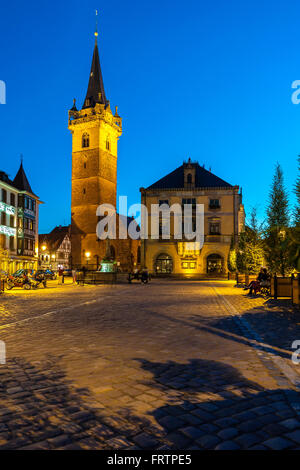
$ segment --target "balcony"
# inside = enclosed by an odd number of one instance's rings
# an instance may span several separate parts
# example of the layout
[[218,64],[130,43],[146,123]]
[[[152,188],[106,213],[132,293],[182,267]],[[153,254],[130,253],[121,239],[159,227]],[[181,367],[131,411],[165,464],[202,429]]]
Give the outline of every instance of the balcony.
[[205,235],[205,243],[231,243],[231,235],[212,234],[208,234],[210,235]]

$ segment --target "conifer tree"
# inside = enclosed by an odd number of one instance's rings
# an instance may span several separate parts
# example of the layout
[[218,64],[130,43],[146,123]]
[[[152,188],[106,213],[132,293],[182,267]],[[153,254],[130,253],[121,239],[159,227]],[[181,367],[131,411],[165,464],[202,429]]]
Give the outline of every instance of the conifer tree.
[[269,204],[267,208],[267,218],[265,234],[265,257],[269,268],[272,273],[276,273],[284,276],[291,267],[289,252],[289,207],[288,196],[284,184],[283,172],[280,165],[277,162],[269,197]]
[[230,249],[228,256],[228,269],[230,272],[234,272],[237,270],[236,259],[236,247],[234,242],[234,238],[232,236],[231,240],[231,244]]
[[298,174],[295,185],[294,190],[296,197],[296,204],[294,212],[294,222],[295,226],[300,228],[300,155],[298,155]]
[[262,235],[262,231],[260,226],[257,220],[257,212],[256,208],[253,208],[250,215],[249,225],[246,227],[244,232],[240,234],[236,257],[236,263],[238,271],[242,273],[254,274],[258,273],[259,270],[263,264],[264,257]]
[[296,204],[294,209],[293,218],[293,225],[290,230],[289,251],[290,262],[295,269],[300,273],[300,155],[298,155],[298,174],[294,188],[294,192],[296,196]]

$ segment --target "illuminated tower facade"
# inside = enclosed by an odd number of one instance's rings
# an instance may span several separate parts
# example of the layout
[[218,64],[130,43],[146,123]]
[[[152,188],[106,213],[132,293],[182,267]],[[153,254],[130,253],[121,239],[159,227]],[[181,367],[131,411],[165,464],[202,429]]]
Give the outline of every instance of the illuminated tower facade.
[[71,225],[72,259],[72,265],[86,265],[88,259],[91,264],[98,264],[99,260],[105,253],[105,242],[101,242],[97,239],[96,228],[98,221],[96,214],[97,207],[101,204],[111,204],[116,208],[118,140],[122,133],[122,120],[117,111],[113,114],[110,108],[110,103],[106,98],[99,58],[97,39],[98,34],[95,32],[95,44],[87,92],[82,108],[78,110],[75,103],[69,113],[69,120],[68,127],[72,134],[72,178]]

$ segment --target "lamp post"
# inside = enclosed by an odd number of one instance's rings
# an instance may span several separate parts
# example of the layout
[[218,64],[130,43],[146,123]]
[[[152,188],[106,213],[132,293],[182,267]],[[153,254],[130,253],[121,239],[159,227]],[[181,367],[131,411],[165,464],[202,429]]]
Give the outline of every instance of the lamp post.
[[88,265],[88,264],[91,254],[90,252],[86,252],[85,255],[87,262],[87,267]]
[[[45,253],[46,249],[47,249],[47,245],[43,244],[41,247],[42,252]],[[44,258],[43,261],[43,265],[45,261],[45,260]],[[45,259],[45,254],[44,257]]]

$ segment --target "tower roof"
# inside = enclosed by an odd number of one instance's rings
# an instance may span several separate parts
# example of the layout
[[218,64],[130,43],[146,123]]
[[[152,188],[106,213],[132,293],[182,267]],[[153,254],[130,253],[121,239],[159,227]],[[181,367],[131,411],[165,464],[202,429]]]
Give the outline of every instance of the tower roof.
[[89,79],[88,88],[86,96],[82,109],[94,107],[96,103],[100,103],[106,106],[107,102],[105,94],[103,79],[100,64],[98,47],[97,42],[97,36],[96,38],[95,45],[94,49],[92,62],[90,75]]
[[24,170],[22,162],[21,163],[18,172],[13,181],[13,186],[19,190],[28,192],[34,195]]

